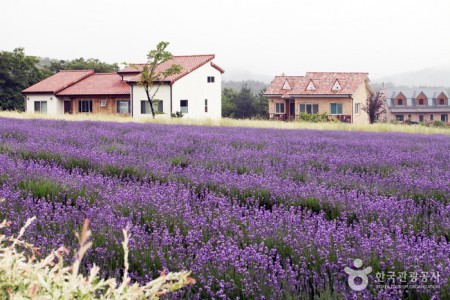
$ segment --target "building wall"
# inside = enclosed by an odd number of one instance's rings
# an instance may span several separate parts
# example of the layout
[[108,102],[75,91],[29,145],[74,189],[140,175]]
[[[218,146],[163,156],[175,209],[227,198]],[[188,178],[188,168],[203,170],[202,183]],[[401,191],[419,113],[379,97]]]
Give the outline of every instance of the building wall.
[[[300,109],[299,104],[318,104],[318,113],[320,114],[324,113],[331,114],[331,103],[335,103],[342,104],[342,115],[352,115],[351,106],[351,99],[347,97],[348,98],[339,98],[317,97],[304,97],[300,98],[295,98],[295,115],[300,115]],[[269,98],[269,113],[275,113],[276,107],[275,109],[276,103],[282,103],[286,103],[286,100],[279,98]],[[285,105],[285,112],[287,109]]]
[[[368,116],[366,112],[362,110],[362,105],[366,105],[365,104],[366,99],[370,92],[363,83],[358,89],[353,96],[353,106],[358,102],[360,106],[360,111],[359,115],[353,115],[354,107],[352,109],[352,99],[348,97],[343,98],[333,97],[305,97],[295,99],[295,115],[300,115],[300,104],[318,104],[319,114],[328,113],[326,114],[331,115],[331,103],[335,103],[342,104],[342,115],[348,115],[352,116],[352,122],[359,124],[365,124],[369,123]],[[269,114],[275,113],[275,107],[276,103],[283,103],[287,102],[283,99],[274,97],[268,97],[269,105]],[[287,111],[287,105],[290,105],[285,103],[285,111]]]
[[[396,120],[397,116],[403,116],[403,121],[407,121],[416,122],[416,123],[421,122],[420,119],[421,114],[423,117],[423,122],[426,122],[441,121],[441,115],[447,115],[447,120],[450,120],[450,112],[435,112],[431,113],[427,112],[426,113],[408,112],[404,112],[400,113],[392,113],[390,118],[392,119],[390,120]],[[433,119],[431,119],[431,114],[433,117]]]
[[342,115],[352,115],[351,98],[339,98],[317,97],[312,97],[310,98],[295,98],[295,114],[298,115],[300,114],[300,109],[299,104],[319,104],[318,109],[319,114],[327,113],[327,114],[331,115],[331,103],[335,103],[342,104]]
[[[117,100],[130,100],[129,96],[115,97],[103,97],[85,96],[79,97],[67,98],[62,100],[71,100],[72,112],[73,114],[79,113],[78,105],[79,101],[84,100],[93,100],[92,107],[92,114],[117,114]],[[101,106],[101,100],[106,100],[107,102],[105,107]],[[64,111],[64,105],[63,107],[63,113]]]
[[62,114],[63,114],[64,110],[64,104],[61,99],[57,98],[54,94],[35,94],[33,95],[27,95],[25,96],[26,100],[26,112],[31,112],[31,113],[35,112],[34,107],[35,109],[35,102],[40,101],[46,101],[47,103],[47,114],[53,115]]
[[[180,100],[188,100],[188,113],[184,113],[184,118],[211,118],[216,119],[221,118],[221,73],[208,63],[188,74],[174,83],[171,88],[168,84],[161,85],[155,97],[157,99],[163,100],[163,110],[164,114],[156,116],[159,118],[170,117],[171,114],[181,110],[180,105]],[[151,114],[141,114],[141,100],[147,100],[144,87],[135,85],[132,87],[133,103],[133,117],[140,118],[151,117]],[[214,76],[215,82],[210,84],[206,81],[208,76]],[[208,99],[208,111],[205,113],[205,99]],[[172,100],[172,111],[170,106],[171,98]]]
[[285,113],[287,110],[286,105],[286,101],[284,99],[272,97],[270,97],[268,98],[269,104],[269,114],[274,114],[276,111],[276,107],[275,109],[276,103],[285,103]]
[[[355,124],[368,124],[369,122],[369,118],[367,113],[362,109],[366,104],[367,97],[369,97],[371,93],[368,88],[366,83],[363,83],[356,91],[352,96],[353,100],[353,121],[351,121]],[[359,114],[354,114],[355,110],[356,104],[359,104],[360,110]]]
[[[183,115],[188,118],[208,118],[217,119],[221,118],[221,73],[209,63],[207,63],[177,81],[173,84],[172,97],[173,105],[172,112],[180,111],[180,100],[188,100],[188,113]],[[214,83],[207,82],[207,76],[214,76],[215,80]],[[208,111],[205,113],[205,99],[208,99]]]
[[[150,114],[141,114],[141,101],[148,101],[147,96],[143,87],[141,86],[133,85],[131,89],[132,89],[133,104],[132,110],[133,108],[133,118],[152,118],[151,112]],[[171,90],[169,84],[165,84],[160,86],[157,93],[154,98],[158,99],[163,101],[163,114],[158,114],[157,117],[160,118],[171,117],[170,108],[170,101],[171,97],[170,92]],[[154,108],[157,109],[157,104],[155,104]]]

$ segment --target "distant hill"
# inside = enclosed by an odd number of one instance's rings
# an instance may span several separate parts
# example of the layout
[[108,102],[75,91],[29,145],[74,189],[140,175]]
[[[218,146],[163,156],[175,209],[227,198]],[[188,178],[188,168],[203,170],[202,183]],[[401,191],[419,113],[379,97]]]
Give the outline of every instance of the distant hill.
[[450,87],[450,66],[441,66],[437,67],[431,67],[416,71],[396,74],[375,79],[372,80],[373,83],[380,84],[384,82],[386,84],[390,84],[401,87],[403,86],[416,87]]
[[250,71],[244,70],[230,69],[232,70],[228,70],[222,75],[222,79],[225,81],[242,81],[251,80],[258,81],[269,84],[273,79],[275,77],[273,76],[258,74],[254,73]]
[[265,83],[260,81],[250,80],[243,80],[241,81],[222,81],[222,89],[227,88],[231,88],[237,91],[240,91],[243,86],[245,85],[250,89],[252,93],[256,95],[260,93],[263,89],[267,88],[268,84]]

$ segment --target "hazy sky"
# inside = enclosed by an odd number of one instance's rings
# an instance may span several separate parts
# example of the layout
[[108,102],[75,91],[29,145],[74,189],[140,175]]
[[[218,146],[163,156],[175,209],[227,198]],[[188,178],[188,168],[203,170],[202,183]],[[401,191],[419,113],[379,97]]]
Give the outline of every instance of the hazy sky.
[[145,62],[146,53],[162,40],[170,42],[169,50],[175,55],[194,54],[216,54],[216,63],[227,71],[242,70],[272,76],[284,72],[289,75],[300,75],[307,71],[367,71],[372,78],[433,66],[450,65],[450,0],[302,0],[254,1],[174,0],[170,1],[120,0],[11,0],[1,2],[0,33],[0,50],[10,51],[17,47],[25,47],[26,54],[63,59],[71,59],[79,57],[96,58],[109,62]]

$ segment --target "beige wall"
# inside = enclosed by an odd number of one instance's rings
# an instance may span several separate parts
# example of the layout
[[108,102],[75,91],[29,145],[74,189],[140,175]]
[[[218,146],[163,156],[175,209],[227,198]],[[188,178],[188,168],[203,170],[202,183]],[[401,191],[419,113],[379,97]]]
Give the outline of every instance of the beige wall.
[[[287,102],[283,99],[279,98],[268,98],[269,104],[269,114],[275,113],[275,104],[278,103],[285,103]],[[286,111],[286,104],[285,106],[285,113]]]
[[[351,99],[347,97],[348,98],[322,98],[316,97],[318,98],[295,98],[295,114],[298,115],[300,114],[299,104],[319,104],[319,114],[326,113],[331,115],[331,110],[330,103],[338,103],[343,104],[343,110],[342,114],[347,115],[352,115],[351,106]],[[286,103],[285,99],[277,98],[269,98],[269,113],[275,113],[275,103]],[[286,105],[285,110],[286,112]]]
[[355,111],[355,104],[359,104],[360,109],[360,113],[358,114],[354,114],[353,119],[353,123],[358,124],[368,124],[369,122],[369,118],[367,113],[363,110],[362,111],[362,107],[366,105],[366,100],[367,98],[371,93],[368,88],[366,84],[367,83],[363,83],[352,96],[353,98],[353,111]]
[[295,108],[296,115],[300,114],[299,108],[299,104],[319,104],[318,111],[319,114],[326,113],[331,115],[331,103],[335,103],[342,104],[342,115],[352,115],[351,102],[351,98],[295,98]]

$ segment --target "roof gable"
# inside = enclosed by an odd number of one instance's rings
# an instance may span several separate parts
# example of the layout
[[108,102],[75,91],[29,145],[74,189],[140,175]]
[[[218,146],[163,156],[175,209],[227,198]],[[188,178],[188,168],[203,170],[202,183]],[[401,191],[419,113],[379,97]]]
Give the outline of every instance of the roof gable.
[[[159,73],[163,72],[169,68],[174,64],[179,64],[182,68],[181,73],[172,75],[164,78],[160,81],[167,82],[174,82],[180,79],[195,70],[211,61],[211,66],[222,73],[225,71],[223,69],[213,63],[212,62],[216,55],[201,55],[179,56],[174,56],[169,60],[158,65],[155,72]],[[136,82],[140,80],[140,74],[146,64],[136,64],[128,66],[117,73],[121,75],[128,74],[134,74],[136,75],[127,81],[131,82]]]
[[336,81],[332,88],[333,91],[338,91],[342,89],[339,83],[338,79],[336,79]]
[[[295,88],[295,86],[299,84],[302,80],[304,76],[288,76],[282,75],[280,76],[275,76],[274,80],[273,80],[267,88],[264,94],[267,95],[276,95],[280,96],[285,94],[288,95],[289,91],[290,91]],[[286,83],[288,84],[291,89],[282,89],[285,87]]]
[[417,96],[416,98],[418,99],[419,98],[427,100],[428,98],[422,90]]
[[291,86],[289,84],[288,80],[285,80],[285,82],[282,88],[284,90],[291,90]]
[[409,99],[416,98],[421,94],[422,94],[428,99],[436,99],[442,94],[448,97],[447,93],[444,88],[423,88],[421,89],[385,89],[384,93],[388,99],[389,98],[393,99],[397,98],[399,94],[403,95],[405,99]]
[[307,87],[306,88],[307,91],[315,91],[316,89],[316,88],[313,82],[312,81],[311,79],[310,82],[309,82]]
[[55,94],[64,89],[86,78],[95,72],[92,70],[63,70],[33,85],[22,91],[23,94],[30,93],[50,93]]

